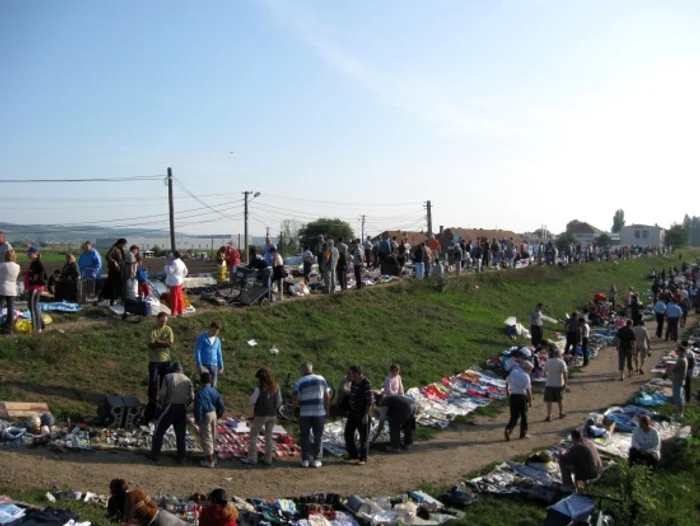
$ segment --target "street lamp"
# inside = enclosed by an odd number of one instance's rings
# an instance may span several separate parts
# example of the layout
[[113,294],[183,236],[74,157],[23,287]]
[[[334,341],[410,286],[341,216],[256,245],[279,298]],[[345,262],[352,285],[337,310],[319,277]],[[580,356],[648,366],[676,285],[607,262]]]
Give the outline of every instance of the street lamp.
[[248,209],[249,200],[248,196],[252,194],[252,198],[251,201],[261,195],[260,192],[244,191],[244,232],[245,254],[245,262],[247,266],[250,262],[249,255],[248,224],[248,220],[249,216]]

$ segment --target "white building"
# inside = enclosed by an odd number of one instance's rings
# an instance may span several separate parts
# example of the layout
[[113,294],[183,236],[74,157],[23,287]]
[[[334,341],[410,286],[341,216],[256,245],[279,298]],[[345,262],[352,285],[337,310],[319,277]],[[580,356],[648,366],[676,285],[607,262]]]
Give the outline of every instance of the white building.
[[599,229],[585,222],[578,223],[572,226],[568,231],[576,240],[576,241],[582,245],[594,244],[596,240],[603,232]]
[[659,247],[665,245],[665,230],[657,225],[654,226],[640,225],[636,224],[622,227],[620,234],[620,245],[623,246]]

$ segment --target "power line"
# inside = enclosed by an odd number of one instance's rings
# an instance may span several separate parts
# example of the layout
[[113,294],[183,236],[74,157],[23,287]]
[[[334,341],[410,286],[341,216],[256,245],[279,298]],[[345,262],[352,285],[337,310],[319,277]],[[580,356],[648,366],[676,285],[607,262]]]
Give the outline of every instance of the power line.
[[136,176],[120,178],[94,178],[72,179],[8,179],[0,180],[0,183],[12,183],[16,184],[35,183],[74,183],[97,182],[129,182],[155,180],[161,180],[166,176],[160,175],[154,176]]
[[186,192],[198,202],[207,208],[217,213],[222,217],[226,219],[233,219],[233,218],[224,214],[217,210],[216,210],[200,199],[195,195],[177,179],[175,179],[175,183],[182,189]]

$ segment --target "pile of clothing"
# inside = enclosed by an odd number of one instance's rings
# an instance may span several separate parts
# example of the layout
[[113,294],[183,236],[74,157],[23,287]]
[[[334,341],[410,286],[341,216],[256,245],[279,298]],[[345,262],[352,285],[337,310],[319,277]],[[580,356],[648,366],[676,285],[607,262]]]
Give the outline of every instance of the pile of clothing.
[[26,422],[17,423],[0,420],[0,447],[13,447],[17,448],[43,446],[50,446],[63,450],[79,450],[88,451],[92,448],[89,433],[83,429],[64,425],[46,426],[32,430]]
[[[250,432],[249,421],[240,419],[225,418],[218,421],[217,432],[217,457],[221,460],[237,459],[241,460],[247,458],[250,441]],[[294,438],[290,436],[282,426],[275,425],[273,432],[273,454],[274,458],[295,457],[300,457],[300,450]],[[257,449],[260,453],[264,452],[264,437],[261,433],[257,439]]]
[[455,417],[467,415],[480,407],[488,405],[493,401],[505,398],[505,382],[501,379],[476,369],[469,369],[463,373],[448,378],[444,378],[438,383],[431,384],[420,389],[414,388],[408,390],[405,395],[417,401],[420,407],[417,419],[417,424],[427,427],[446,428]]
[[555,494],[553,487],[555,483],[562,484],[561,475],[559,465],[551,451],[543,451],[534,455],[524,463],[507,461],[497,466],[487,474],[478,476],[468,481],[477,492],[504,495],[521,495],[533,497],[550,503],[554,498]]
[[[152,423],[146,426],[141,426],[137,429],[108,428],[98,429],[94,428],[90,430],[93,447],[101,449],[108,449],[119,448],[129,450],[133,450],[150,451],[152,444],[155,425]],[[164,434],[162,451],[176,451],[176,436],[172,427]],[[201,452],[201,448],[198,442],[188,429],[186,432],[186,450],[192,452]]]
[[16,501],[9,497],[5,496],[0,496],[0,524],[11,526],[90,526],[91,522],[78,522],[79,515],[73,512],[69,509],[55,509],[51,507],[42,508],[36,507],[20,501]]

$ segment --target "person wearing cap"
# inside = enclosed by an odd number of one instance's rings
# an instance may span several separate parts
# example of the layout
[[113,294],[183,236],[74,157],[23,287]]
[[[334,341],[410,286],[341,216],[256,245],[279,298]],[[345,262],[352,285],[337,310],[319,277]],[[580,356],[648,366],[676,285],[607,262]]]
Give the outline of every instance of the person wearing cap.
[[159,394],[159,402],[163,409],[156,423],[151,452],[146,456],[152,460],[158,462],[162,447],[163,436],[172,425],[176,434],[177,452],[177,462],[181,465],[185,463],[186,451],[186,443],[187,407],[193,402],[194,394],[192,382],[183,372],[182,365],[178,362],[174,362],[169,373],[165,378]]
[[195,342],[195,364],[197,369],[200,373],[209,372],[211,379],[211,384],[216,389],[218,376],[223,374],[224,368],[221,340],[218,336],[222,327],[220,322],[212,321],[208,330],[201,333],[197,338]]
[[527,438],[528,424],[527,414],[528,408],[532,407],[532,395],[531,380],[529,374],[533,368],[533,363],[523,360],[519,367],[515,367],[506,379],[506,394],[509,398],[510,418],[504,432],[506,442],[510,440],[510,435],[520,419],[520,439]]
[[41,255],[39,250],[36,246],[32,246],[27,250],[27,254],[30,260],[30,265],[26,272],[24,282],[25,288],[28,292],[28,306],[32,319],[32,327],[34,331],[41,332],[46,328],[39,307],[39,301],[47,282],[47,277],[44,266],[41,260]]
[[179,251],[174,251],[171,256],[171,260],[169,264],[165,265],[164,270],[166,277],[165,283],[169,290],[168,294],[171,312],[172,316],[177,317],[182,317],[184,308],[183,305],[182,291],[184,280],[188,274],[188,270],[181,258]]
[[533,346],[537,347],[540,343],[543,337],[543,328],[542,311],[543,305],[542,303],[538,303],[531,313],[531,342]]
[[651,342],[649,334],[645,326],[645,321],[641,320],[638,325],[632,327],[635,337],[633,353],[633,362],[635,371],[643,374],[644,363],[651,351]]

